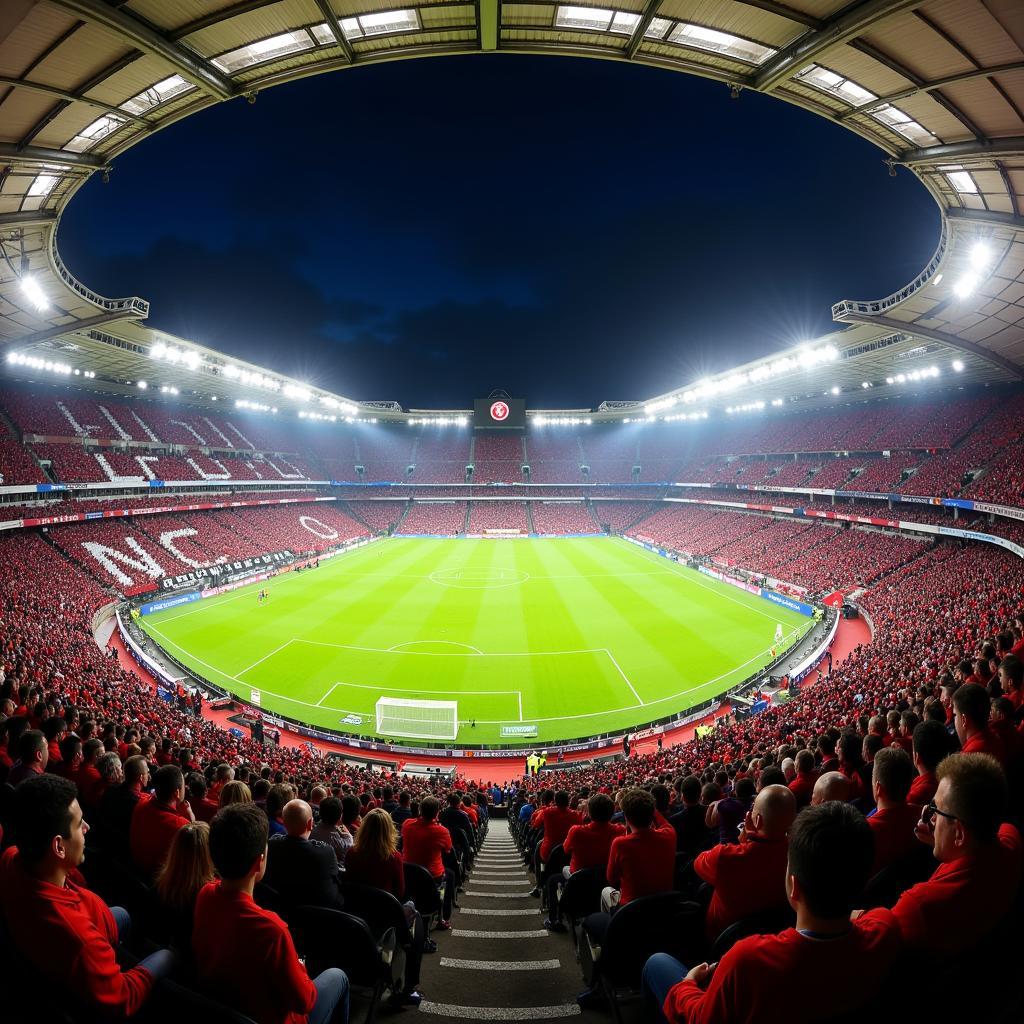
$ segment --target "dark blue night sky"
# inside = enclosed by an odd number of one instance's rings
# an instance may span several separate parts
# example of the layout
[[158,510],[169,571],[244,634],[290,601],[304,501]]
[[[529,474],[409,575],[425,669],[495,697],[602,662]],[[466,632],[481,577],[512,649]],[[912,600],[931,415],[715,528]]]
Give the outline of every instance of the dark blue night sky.
[[410,407],[466,407],[472,398],[501,386],[537,407],[593,406],[603,399],[639,399],[831,329],[830,304],[842,298],[878,298],[910,280],[929,259],[938,237],[938,211],[923,187],[907,171],[890,178],[881,151],[849,132],[783,102],[747,92],[734,102],[725,86],[680,74],[601,61],[500,55],[407,61],[322,76],[265,92],[253,107],[237,100],[185,120],[118,158],[109,186],[92,179],[65,213],[58,241],[68,265],[85,283],[109,295],[138,294],[152,301],[152,325],[361,399],[396,399]]

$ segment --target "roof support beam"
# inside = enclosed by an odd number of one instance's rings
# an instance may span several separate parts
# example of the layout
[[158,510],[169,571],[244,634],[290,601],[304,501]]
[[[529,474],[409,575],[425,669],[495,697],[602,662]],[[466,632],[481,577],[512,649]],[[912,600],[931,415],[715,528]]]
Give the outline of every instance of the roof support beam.
[[0,76],[0,86],[8,86],[54,97],[52,98],[85,104],[115,115],[126,120],[137,122],[149,126],[154,123],[148,119],[137,115],[131,114],[121,108],[84,96],[79,93],[68,92],[49,86],[8,76]]
[[478,32],[481,51],[496,51],[498,47],[501,15],[500,0],[478,0],[477,8],[478,26]]
[[894,163],[906,166],[978,158],[994,158],[1000,155],[1024,153],[1024,137],[1010,137],[997,139],[947,144],[903,151]]
[[7,161],[15,163],[48,164],[78,169],[84,168],[89,170],[104,169],[109,165],[100,157],[85,153],[74,153],[69,151],[57,150],[29,145],[22,147],[12,143],[0,142],[0,161]]
[[842,316],[840,322],[877,326],[934,341],[976,356],[998,366],[1018,379],[1024,379],[1024,367],[984,347],[951,334],[882,316],[874,316],[866,314],[849,313]]
[[806,33],[781,51],[764,65],[753,78],[752,85],[759,91],[770,91],[813,62],[824,51],[864,33],[877,23],[891,16],[921,5],[926,0],[862,0],[827,21],[820,29]]
[[90,22],[102,25],[145,53],[160,57],[168,63],[180,74],[208,94],[219,100],[226,100],[237,94],[232,82],[208,63],[190,51],[178,45],[148,25],[124,10],[111,6],[102,0],[50,0],[56,5]]
[[36,211],[24,211],[0,214],[0,231],[12,229],[45,227],[55,224],[57,220],[57,213],[52,210],[40,210]]
[[869,104],[852,109],[837,118],[841,121],[862,114],[869,113],[881,107],[924,93],[929,93],[947,86],[986,77],[1024,70],[1024,62],[1016,62],[1008,64],[1000,65],[963,72],[931,81],[923,81],[919,84],[883,96]]
[[30,346],[91,328],[118,321],[144,319],[140,315],[129,310],[121,310],[108,312],[74,322],[70,324],[48,328],[19,338],[9,338],[8,341],[21,347]]
[[632,60],[635,56],[661,4],[661,0],[647,0],[640,21],[636,26],[630,38],[625,51],[627,59]]
[[972,210],[964,208],[953,207],[946,209],[944,213],[947,219],[960,222],[1003,225],[1024,230],[1024,217],[1017,213],[988,210]]
[[356,59],[353,49],[345,36],[339,19],[333,9],[329,0],[315,0],[316,5],[323,16],[335,40],[336,44],[340,47],[349,63],[354,64]]
[[1021,216],[1021,212],[1018,201],[1016,192],[1005,166],[1002,161],[996,161],[996,167],[1008,195],[1014,217],[1019,220]]
[[818,18],[787,6],[774,0],[736,0],[742,5],[765,11],[816,30],[822,28],[825,22]]

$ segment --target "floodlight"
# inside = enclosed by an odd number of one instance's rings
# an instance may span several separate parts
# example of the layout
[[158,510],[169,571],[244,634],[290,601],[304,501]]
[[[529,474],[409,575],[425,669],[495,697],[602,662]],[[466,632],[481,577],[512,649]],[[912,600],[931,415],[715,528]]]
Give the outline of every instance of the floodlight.
[[977,275],[972,273],[966,273],[954,286],[954,293],[959,299],[963,300],[969,297],[974,291],[979,283],[979,279]]
[[145,380],[141,380],[137,382],[137,387],[142,390],[146,390],[149,386]]
[[832,395],[836,395],[840,394],[840,388],[837,386],[833,386],[831,389],[831,393]]
[[35,308],[37,312],[42,312],[49,308],[50,303],[37,280],[33,277],[24,275],[21,279],[21,287],[25,296]]
[[166,355],[167,347],[164,343],[160,342],[152,347],[150,351],[150,357],[154,359],[161,359]]
[[964,364],[960,359],[955,359],[952,363],[952,367],[955,372],[959,373],[964,370]]
[[993,257],[993,253],[990,247],[987,243],[979,241],[974,244],[970,251],[970,257],[972,265],[977,269],[982,269],[990,263]]

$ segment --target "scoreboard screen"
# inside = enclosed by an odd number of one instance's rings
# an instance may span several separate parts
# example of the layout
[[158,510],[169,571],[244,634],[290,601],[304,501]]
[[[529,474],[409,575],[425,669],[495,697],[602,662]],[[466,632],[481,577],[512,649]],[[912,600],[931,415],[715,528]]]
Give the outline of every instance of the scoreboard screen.
[[475,399],[474,404],[474,428],[496,428],[521,429],[526,427],[526,416],[525,399]]

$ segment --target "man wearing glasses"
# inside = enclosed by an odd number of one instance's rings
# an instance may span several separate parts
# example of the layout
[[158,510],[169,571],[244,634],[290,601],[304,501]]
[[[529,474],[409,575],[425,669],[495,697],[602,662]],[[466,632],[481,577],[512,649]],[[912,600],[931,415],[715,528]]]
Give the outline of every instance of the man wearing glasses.
[[[947,756],[937,767],[938,786],[933,800],[924,808],[915,832],[920,840],[930,845],[939,864],[930,878],[905,891],[893,909],[905,942],[912,951],[947,957],[973,948],[998,922],[1011,905],[1019,887],[1022,870],[1022,848],[1019,830],[1004,821],[1007,807],[1007,783],[1001,766],[990,754],[959,754]],[[854,911],[854,919],[864,912]]]

